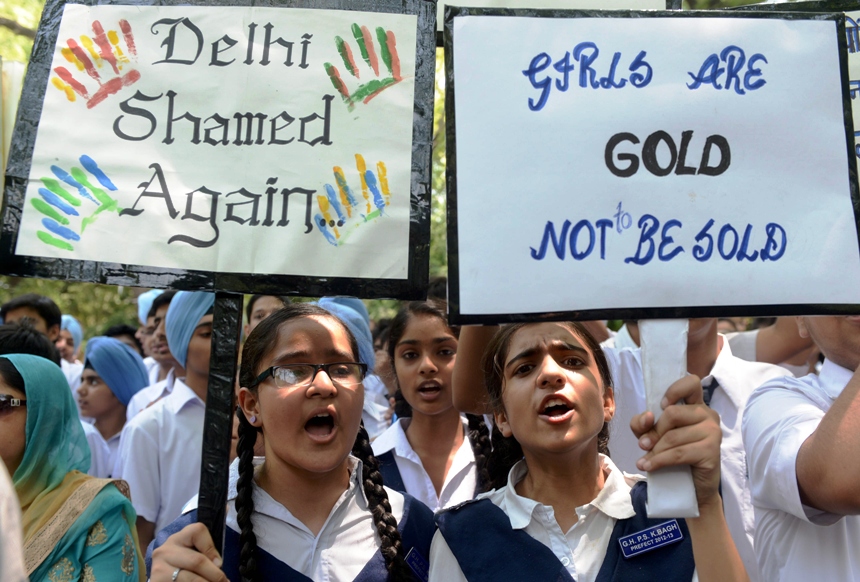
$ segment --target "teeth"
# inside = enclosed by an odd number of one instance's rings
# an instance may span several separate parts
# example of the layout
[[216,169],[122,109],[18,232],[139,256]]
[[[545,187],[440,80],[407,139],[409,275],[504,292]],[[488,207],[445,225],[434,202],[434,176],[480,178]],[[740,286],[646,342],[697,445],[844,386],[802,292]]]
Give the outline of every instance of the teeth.
[[546,403],[545,408],[548,408],[554,406],[567,406],[566,402],[560,399],[552,399]]
[[315,414],[315,418],[325,418],[330,417],[330,414],[328,413],[321,413],[316,415]]

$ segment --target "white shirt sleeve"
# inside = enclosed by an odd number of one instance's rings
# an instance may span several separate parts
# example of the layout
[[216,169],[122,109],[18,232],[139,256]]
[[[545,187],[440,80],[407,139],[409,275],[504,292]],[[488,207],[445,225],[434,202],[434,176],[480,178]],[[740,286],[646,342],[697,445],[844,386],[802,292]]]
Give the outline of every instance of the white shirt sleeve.
[[155,524],[161,507],[159,451],[157,437],[158,428],[154,418],[135,417],[137,422],[128,423],[123,431],[118,456],[121,460],[121,478],[127,482],[130,489],[132,504],[138,516]]
[[2,527],[0,531],[0,580],[12,582],[25,582],[27,578],[24,567],[22,548],[22,538],[20,505],[11,480],[4,465],[0,464],[0,523]]
[[468,582],[461,569],[457,560],[447,544],[441,532],[436,531],[432,540],[430,552],[429,582]]
[[778,510],[794,516],[801,520],[820,525],[829,525],[839,520],[842,516],[827,513],[805,506],[801,502],[796,469],[797,455],[802,444],[818,427],[825,413],[801,393],[773,383],[766,384],[752,395],[747,404],[742,422],[743,440],[747,456],[747,464],[753,505],[760,508]]

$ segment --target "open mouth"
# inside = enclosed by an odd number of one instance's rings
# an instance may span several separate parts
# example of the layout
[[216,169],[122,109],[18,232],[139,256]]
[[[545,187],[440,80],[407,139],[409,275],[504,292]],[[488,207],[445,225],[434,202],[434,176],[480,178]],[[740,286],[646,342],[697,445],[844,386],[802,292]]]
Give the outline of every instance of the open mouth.
[[305,424],[305,429],[311,436],[324,438],[325,437],[330,436],[334,429],[334,418],[329,412],[322,412],[311,417]]
[[568,402],[560,398],[551,398],[545,402],[540,412],[541,415],[546,416],[552,419],[557,419],[563,417],[573,410],[573,406]]

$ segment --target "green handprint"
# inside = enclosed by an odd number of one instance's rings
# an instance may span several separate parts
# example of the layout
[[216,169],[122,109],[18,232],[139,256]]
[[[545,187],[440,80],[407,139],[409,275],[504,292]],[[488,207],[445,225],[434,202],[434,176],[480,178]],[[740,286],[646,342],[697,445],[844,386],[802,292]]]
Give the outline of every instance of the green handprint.
[[[63,250],[74,251],[74,246],[70,243],[79,241],[85,228],[94,221],[99,214],[105,211],[119,212],[117,200],[112,198],[102,189],[92,184],[86,173],[78,167],[74,167],[68,172],[53,164],[51,170],[55,177],[41,177],[43,187],[38,189],[39,198],[33,196],[30,200],[34,208],[45,216],[40,223],[46,230],[38,230],[36,236],[44,243]],[[79,159],[82,166],[93,175],[102,187],[115,192],[116,187],[90,156],[82,155]],[[83,210],[83,198],[96,205],[93,211],[82,218],[79,210]],[[80,220],[80,233],[70,228],[72,220]],[[75,195],[64,188],[61,182],[73,187],[80,196]]]
[[361,182],[362,198],[356,197],[347,182],[342,168],[337,166],[333,168],[337,190],[330,184],[325,185],[326,195],[317,197],[320,212],[315,215],[314,221],[328,242],[334,246],[341,246],[352,232],[360,225],[371,221],[381,216],[390,202],[390,192],[387,177],[387,170],[383,161],[377,164],[377,174],[367,169],[363,156],[355,154],[356,166]]
[[[402,80],[400,72],[400,64],[394,33],[381,27],[376,28],[376,36],[379,43],[382,60],[388,72],[388,77],[380,78],[379,61],[369,28],[353,23],[352,32],[364,61],[372,70],[376,78],[370,80],[360,85],[351,93],[342,79],[339,69],[327,61],[324,65],[334,87],[341,95],[349,110],[353,110],[357,101],[367,103],[385,89],[398,83]],[[353,56],[350,45],[338,35],[335,39],[336,46],[345,67],[352,77],[359,79],[361,74]]]

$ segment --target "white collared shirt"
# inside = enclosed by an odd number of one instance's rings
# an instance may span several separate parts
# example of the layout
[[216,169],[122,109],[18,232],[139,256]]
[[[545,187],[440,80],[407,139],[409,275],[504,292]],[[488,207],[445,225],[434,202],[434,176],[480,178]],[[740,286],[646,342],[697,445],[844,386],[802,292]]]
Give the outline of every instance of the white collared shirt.
[[133,506],[138,516],[156,524],[156,532],[178,517],[185,503],[198,492],[202,451],[205,404],[182,380],[177,378],[171,394],[141,412],[127,423],[123,430],[120,441],[119,454],[120,476],[129,484]]
[[88,475],[99,478],[111,478],[114,470],[121,434],[120,432],[106,440],[103,437],[98,429],[94,425],[84,421],[81,421],[91,452],[91,463]]
[[[728,341],[721,336],[722,347],[709,376],[702,379],[703,386],[708,386],[714,378],[720,384],[711,397],[710,407],[719,414],[722,432],[721,453],[721,481],[724,512],[728,528],[752,582],[767,580],[760,576],[754,548],[755,518],[747,475],[746,458],[741,435],[741,418],[748,399],[754,390],[764,382],[785,377],[789,372],[781,367],[770,364],[746,361],[733,356]],[[641,362],[641,350],[619,350],[605,349],[614,382],[616,405],[616,413],[611,423],[609,447],[613,461],[624,471],[637,472],[635,462],[645,454],[629,427],[632,417],[646,410],[644,379]]]
[[743,420],[743,440],[748,453],[749,474],[757,527],[756,546],[761,572],[767,581],[860,580],[860,516],[843,516],[822,511],[803,505],[800,498],[796,469],[797,455],[802,444],[818,427],[822,419],[852,377],[852,372],[826,359],[819,376],[813,374],[800,378],[787,377],[764,384],[750,397]]
[[140,412],[145,409],[151,404],[167,396],[172,392],[175,380],[174,369],[172,368],[165,379],[154,383],[147,387],[140,390],[132,396],[127,406],[126,413],[127,420],[130,420]]
[[445,508],[473,499],[477,482],[475,459],[469,438],[467,421],[463,418],[464,431],[465,435],[462,443],[456,452],[452,464],[445,477],[441,493],[437,495],[434,484],[424,468],[420,458],[410,444],[405,431],[412,419],[399,419],[372,443],[374,455],[379,455],[391,451],[407,492],[435,512]]
[[[362,462],[351,455],[348,460],[350,478],[348,487],[336,502],[319,533],[315,535],[285,507],[255,483],[253,496],[254,504],[253,524],[258,546],[295,570],[317,582],[352,582],[379,549],[377,531],[361,482]],[[233,531],[240,532],[235,505],[238,477],[238,458],[231,464],[228,491],[228,508],[226,523]],[[404,499],[400,493],[386,487],[392,514],[399,524],[403,517]],[[264,462],[264,457],[254,457],[255,467]],[[196,508],[196,500],[191,500],[185,510]]]
[[[600,455],[601,467],[605,476],[604,487],[593,501],[577,508],[578,521],[566,532],[562,531],[555,517],[553,508],[517,494],[515,487],[529,472],[525,461],[518,462],[510,471],[507,486],[481,495],[477,499],[487,498],[506,513],[513,529],[521,529],[551,550],[576,582],[594,582],[603,563],[614,527],[618,519],[626,519],[636,514],[629,494],[633,485],[644,478],[640,475],[623,474],[607,456]],[[441,582],[466,582],[465,577],[457,561],[441,533],[437,531],[433,539],[430,556],[430,580]]]

